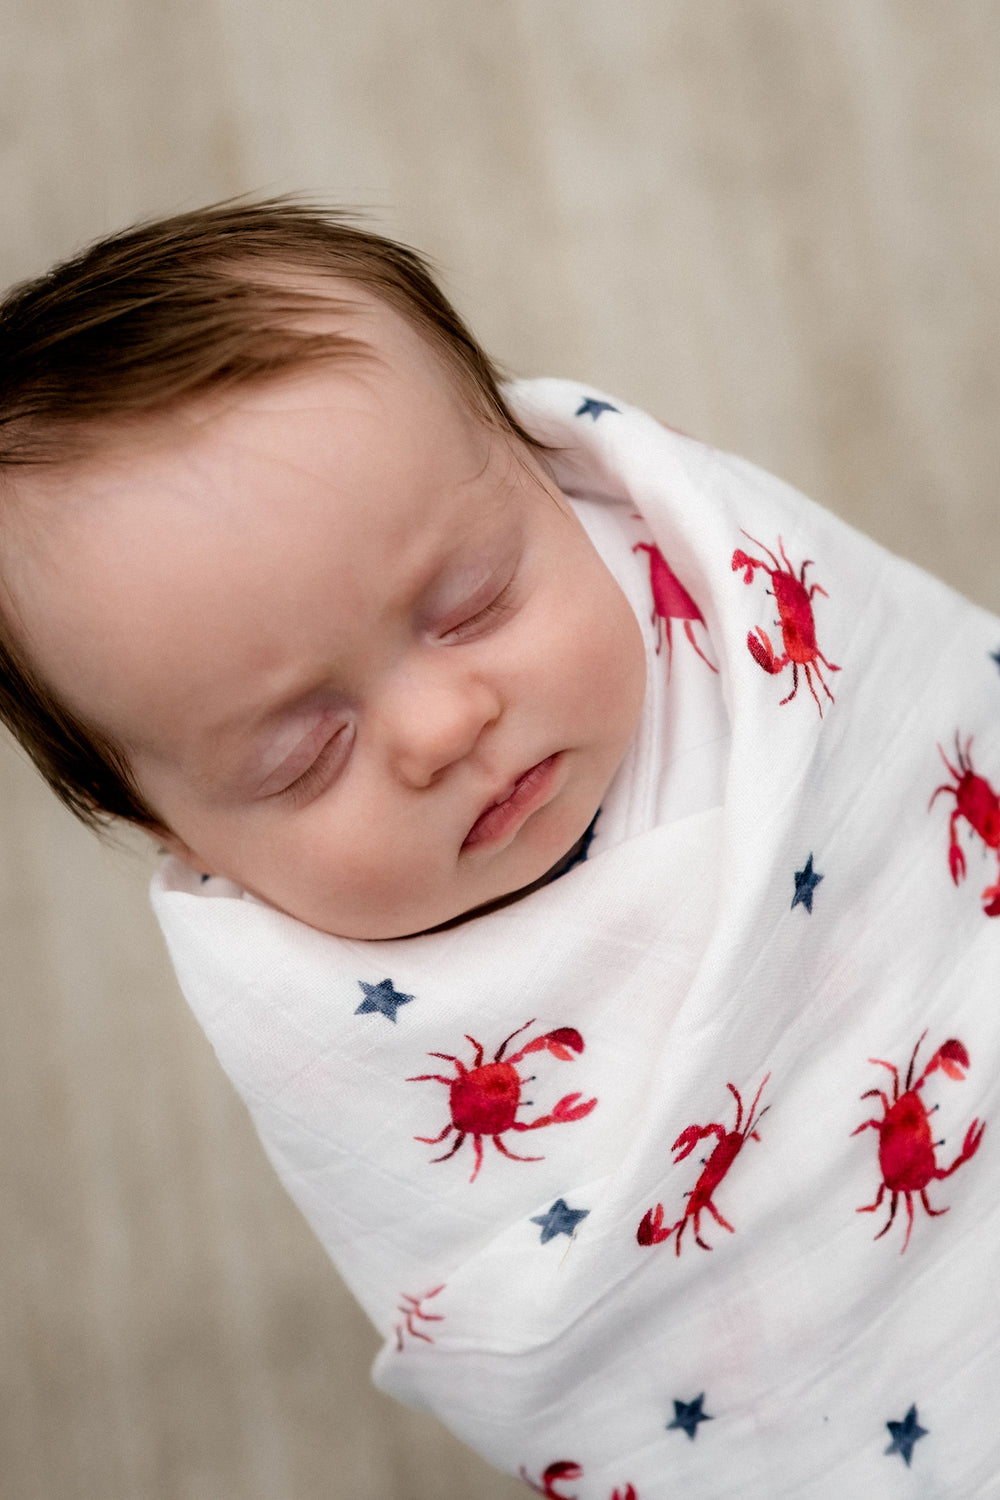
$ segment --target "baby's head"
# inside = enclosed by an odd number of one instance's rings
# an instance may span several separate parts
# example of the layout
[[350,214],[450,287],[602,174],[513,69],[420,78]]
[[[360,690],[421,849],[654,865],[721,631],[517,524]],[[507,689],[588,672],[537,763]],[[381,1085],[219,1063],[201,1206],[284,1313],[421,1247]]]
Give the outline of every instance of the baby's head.
[[634,615],[550,475],[543,451],[508,412],[492,366],[412,252],[335,218],[282,202],[223,206],[143,226],[104,242],[10,296],[0,310],[0,713],[63,802],[92,826],[118,817],[139,825],[201,872],[221,874],[318,929],[358,939],[404,936],[442,924],[541,881],[583,836],[623,755],[637,720],[644,684],[643,648]]

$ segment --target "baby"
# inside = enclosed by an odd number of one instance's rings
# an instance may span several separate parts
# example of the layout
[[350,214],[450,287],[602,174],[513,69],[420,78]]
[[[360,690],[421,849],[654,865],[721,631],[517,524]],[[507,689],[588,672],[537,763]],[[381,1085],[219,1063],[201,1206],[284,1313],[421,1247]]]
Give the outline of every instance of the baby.
[[24,666],[3,688],[10,722],[61,796],[85,816],[120,815],[138,823],[200,871],[223,875],[314,927],[346,937],[391,938],[434,927],[543,879],[585,833],[630,740],[643,695],[644,660],[638,623],[531,442],[508,413],[490,365],[411,255],[374,237],[279,207],[195,216],[117,239],[13,298],[5,312],[5,577],[11,658]]
[[[996,1495],[1000,1445],[980,1401],[1000,1376],[1000,1330],[990,1315],[1000,1172],[984,1132],[999,1086],[1000,624],[753,468],[683,438],[612,398],[566,381],[505,385],[413,253],[337,218],[276,201],[186,214],[117,235],[9,296],[0,311],[0,702],[4,719],[61,799],[88,823],[128,819],[169,850],[152,893],[184,991],[249,1108],[274,1166],[386,1339],[375,1379],[403,1400],[430,1407],[471,1444],[544,1495],[591,1500],[740,1496],[890,1496],[911,1466],[935,1495]],[[980,897],[965,879],[972,859],[987,865]]]

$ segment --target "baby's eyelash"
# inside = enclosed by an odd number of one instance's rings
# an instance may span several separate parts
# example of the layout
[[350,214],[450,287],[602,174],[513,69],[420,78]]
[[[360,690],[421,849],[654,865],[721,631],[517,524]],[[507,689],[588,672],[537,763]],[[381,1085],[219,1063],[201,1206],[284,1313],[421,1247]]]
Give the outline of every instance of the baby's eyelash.
[[488,603],[473,614],[445,633],[448,636],[460,636],[473,630],[494,616],[506,613],[511,606],[515,580],[511,579],[505,587]]
[[345,759],[354,737],[353,726],[345,725],[332,734],[309,767],[294,780],[281,790],[278,795],[289,800],[296,805],[306,802],[313,795],[319,792],[328,782],[335,762]]

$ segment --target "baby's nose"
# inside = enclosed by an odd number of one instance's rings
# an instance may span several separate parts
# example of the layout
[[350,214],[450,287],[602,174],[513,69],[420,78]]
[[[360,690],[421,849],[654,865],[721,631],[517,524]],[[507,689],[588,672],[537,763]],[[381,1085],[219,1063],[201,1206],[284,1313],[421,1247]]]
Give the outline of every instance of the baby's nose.
[[404,781],[415,787],[429,786],[450,766],[460,761],[473,751],[483,733],[501,714],[499,695],[483,680],[436,665],[416,675],[409,674],[396,685],[389,708],[387,723],[395,769]]

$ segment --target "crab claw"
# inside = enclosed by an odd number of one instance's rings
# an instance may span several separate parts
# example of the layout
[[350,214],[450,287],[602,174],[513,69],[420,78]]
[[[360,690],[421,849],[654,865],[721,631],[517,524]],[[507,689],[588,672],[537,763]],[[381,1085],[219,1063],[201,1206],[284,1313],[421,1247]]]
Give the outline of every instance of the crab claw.
[[669,1237],[671,1229],[663,1230],[662,1226],[664,1210],[662,1204],[658,1203],[655,1208],[647,1211],[638,1228],[636,1236],[639,1245],[646,1247],[656,1244]]
[[583,1038],[577,1029],[569,1027],[561,1027],[534,1039],[521,1050],[511,1062],[531,1053],[545,1049],[560,1060],[571,1061],[574,1054],[580,1055],[584,1050]]
[[635,1491],[634,1487],[630,1482],[625,1490],[621,1491],[616,1487],[612,1496],[612,1500],[638,1500],[637,1492]]
[[733,554],[731,566],[733,571],[744,570],[743,578],[744,584],[750,584],[753,580],[755,566],[760,566],[741,549],[736,549]]
[[575,1028],[563,1027],[554,1030],[541,1039],[551,1053],[562,1060],[571,1060],[572,1054],[581,1054],[584,1050],[584,1044],[581,1034]]
[[515,1121],[510,1128],[520,1132],[530,1131],[545,1128],[555,1123],[571,1123],[587,1116],[599,1101],[595,1097],[579,1105],[574,1102],[580,1098],[580,1092],[575,1092],[560,1099],[550,1112],[530,1122]]
[[946,1040],[933,1056],[924,1076],[940,1066],[948,1077],[956,1081],[962,1081],[969,1066],[969,1056],[966,1048],[959,1040],[952,1038]]
[[759,666],[771,675],[775,675],[781,671],[786,663],[786,658],[776,656],[767,633],[761,627],[757,627],[757,634],[748,631],[747,640],[747,647]]
[[990,917],[995,917],[1000,916],[1000,886],[988,888],[983,894],[983,898],[986,903],[983,908],[984,914]]
[[564,1480],[577,1480],[583,1476],[583,1468],[573,1461],[556,1461],[547,1466],[542,1475],[542,1488],[531,1479],[523,1466],[520,1470],[520,1476],[524,1483],[534,1492],[548,1498],[548,1500],[577,1500],[572,1496],[567,1496],[552,1487],[556,1482]]
[[964,854],[961,848],[956,842],[952,842],[949,848],[949,868],[955,885],[959,884],[966,874],[966,862]]
[[981,1122],[975,1117],[967,1129],[960,1157],[961,1162],[969,1160],[978,1150],[985,1128],[985,1122]]
[[985,1122],[981,1122],[975,1117],[967,1129],[962,1148],[955,1160],[946,1168],[936,1168],[934,1174],[936,1179],[944,1179],[950,1176],[972,1157],[976,1154],[985,1130]]
[[699,1140],[703,1138],[703,1133],[697,1125],[690,1125],[677,1138],[670,1149],[678,1153],[673,1160],[675,1165],[685,1158],[692,1152]]
[[575,1500],[575,1497],[565,1496],[551,1487],[557,1481],[581,1479],[584,1470],[578,1463],[571,1461],[555,1461],[546,1468],[543,1474],[544,1494],[554,1500]]
[[596,1098],[589,1099],[581,1104],[575,1102],[581,1098],[579,1091],[565,1096],[557,1102],[552,1111],[551,1118],[553,1122],[562,1123],[574,1122],[583,1118],[589,1114],[598,1102]]

